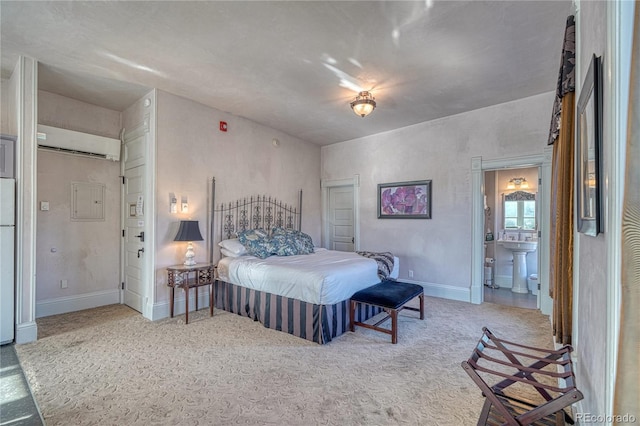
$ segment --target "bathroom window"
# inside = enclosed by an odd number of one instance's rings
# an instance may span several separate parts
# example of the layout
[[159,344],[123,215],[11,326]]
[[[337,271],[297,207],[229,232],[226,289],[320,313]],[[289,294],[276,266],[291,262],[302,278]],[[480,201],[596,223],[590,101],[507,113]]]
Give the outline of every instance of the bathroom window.
[[510,194],[504,195],[504,228],[509,229],[536,230],[536,207],[535,194],[522,191],[518,191]]

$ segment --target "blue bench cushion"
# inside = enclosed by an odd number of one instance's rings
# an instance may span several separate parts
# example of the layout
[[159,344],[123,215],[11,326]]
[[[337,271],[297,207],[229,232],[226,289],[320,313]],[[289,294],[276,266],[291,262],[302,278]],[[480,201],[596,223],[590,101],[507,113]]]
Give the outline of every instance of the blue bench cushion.
[[382,282],[357,292],[350,299],[357,302],[383,307],[390,309],[398,309],[412,299],[423,293],[423,287],[416,284],[407,283],[390,280],[383,280]]

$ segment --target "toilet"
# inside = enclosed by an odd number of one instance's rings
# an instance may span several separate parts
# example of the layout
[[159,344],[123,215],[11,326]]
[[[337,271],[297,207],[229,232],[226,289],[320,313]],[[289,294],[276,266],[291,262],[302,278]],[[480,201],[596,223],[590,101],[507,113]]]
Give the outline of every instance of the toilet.
[[528,286],[529,291],[534,295],[538,295],[538,278],[537,274],[531,274],[528,278],[527,280]]

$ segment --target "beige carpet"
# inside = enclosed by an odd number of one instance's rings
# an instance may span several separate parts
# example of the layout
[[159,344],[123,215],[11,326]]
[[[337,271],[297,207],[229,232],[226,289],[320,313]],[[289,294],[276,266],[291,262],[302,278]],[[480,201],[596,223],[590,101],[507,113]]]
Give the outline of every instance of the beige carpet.
[[125,306],[116,305],[38,319],[39,341],[15,348],[47,425],[447,425],[475,425],[483,400],[479,390],[460,366],[460,362],[467,359],[480,336],[482,326],[488,326],[497,336],[540,347],[553,347],[549,319],[536,311],[490,304],[476,305],[442,299],[426,298],[426,319],[420,322],[411,311],[401,312],[398,345],[392,345],[388,335],[360,328],[322,346],[270,329],[247,318],[217,310],[211,319],[206,309],[192,314],[188,325],[184,325],[184,316],[151,322]]

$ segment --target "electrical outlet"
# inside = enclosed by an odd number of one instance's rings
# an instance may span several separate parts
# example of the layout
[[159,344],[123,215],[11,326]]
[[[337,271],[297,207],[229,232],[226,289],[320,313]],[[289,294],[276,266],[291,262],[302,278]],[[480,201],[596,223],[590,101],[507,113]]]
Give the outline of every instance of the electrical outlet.
[[62,289],[66,289],[68,286],[68,280],[64,279],[62,280],[60,280],[60,288]]
[[413,270],[409,270],[408,273],[409,278],[413,278],[414,276],[414,272]]

